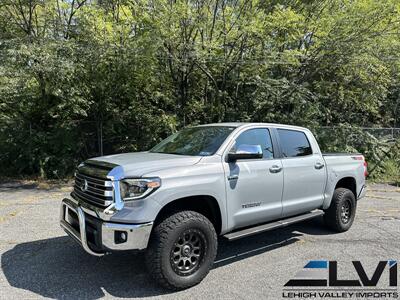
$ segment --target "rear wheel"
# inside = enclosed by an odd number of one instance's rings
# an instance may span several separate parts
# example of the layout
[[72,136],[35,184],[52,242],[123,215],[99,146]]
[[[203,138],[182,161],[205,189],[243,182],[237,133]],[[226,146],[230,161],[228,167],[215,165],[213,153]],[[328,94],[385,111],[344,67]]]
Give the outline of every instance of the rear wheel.
[[214,261],[217,250],[217,236],[214,228],[212,224],[205,216],[193,211],[180,211],[166,218],[157,225],[155,227],[150,238],[149,245],[146,254],[146,262],[151,275],[164,287],[175,290],[188,288],[199,283],[208,273]]
[[346,231],[351,227],[355,217],[356,209],[356,201],[353,192],[348,189],[344,188],[337,188],[334,192],[330,207],[325,211],[324,219],[327,226],[334,230],[338,232],[342,232]]

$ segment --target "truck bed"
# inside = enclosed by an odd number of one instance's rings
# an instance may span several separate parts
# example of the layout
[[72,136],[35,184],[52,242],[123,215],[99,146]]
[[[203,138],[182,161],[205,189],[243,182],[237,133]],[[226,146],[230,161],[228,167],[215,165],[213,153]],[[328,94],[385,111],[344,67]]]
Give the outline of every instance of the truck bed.
[[363,155],[360,153],[353,153],[337,152],[325,152],[327,153],[322,153],[323,156],[348,156],[359,155]]

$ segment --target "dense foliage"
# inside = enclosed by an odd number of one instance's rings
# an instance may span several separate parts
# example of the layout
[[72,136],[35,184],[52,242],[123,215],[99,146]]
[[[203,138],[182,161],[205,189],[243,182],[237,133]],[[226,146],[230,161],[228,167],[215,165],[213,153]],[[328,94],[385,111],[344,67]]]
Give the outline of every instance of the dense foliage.
[[[400,2],[396,0],[379,1],[367,0],[285,0],[66,0],[1,0],[0,5],[0,153],[1,175],[35,174],[44,177],[62,177],[72,173],[73,167],[84,158],[101,154],[147,149],[175,130],[191,124],[227,121],[258,121],[297,124],[314,128],[321,126],[370,126],[395,127],[400,125]],[[346,150],[342,142],[338,142],[339,132],[321,138],[326,149]],[[351,148],[369,153],[377,144],[360,143],[358,138]]]

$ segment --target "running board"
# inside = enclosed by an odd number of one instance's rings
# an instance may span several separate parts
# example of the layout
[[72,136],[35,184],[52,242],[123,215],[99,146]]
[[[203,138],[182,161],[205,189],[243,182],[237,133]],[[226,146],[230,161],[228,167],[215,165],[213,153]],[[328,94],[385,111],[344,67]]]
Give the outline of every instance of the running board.
[[303,221],[320,216],[321,216],[325,213],[320,210],[315,210],[304,214],[288,218],[273,222],[260,225],[229,233],[224,235],[224,237],[231,241],[263,232],[288,226],[295,223]]

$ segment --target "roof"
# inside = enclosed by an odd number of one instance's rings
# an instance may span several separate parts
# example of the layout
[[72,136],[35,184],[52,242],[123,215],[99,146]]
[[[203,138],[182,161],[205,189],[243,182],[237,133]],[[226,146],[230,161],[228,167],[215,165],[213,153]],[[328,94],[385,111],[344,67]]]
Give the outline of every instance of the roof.
[[256,125],[260,126],[275,127],[288,128],[305,130],[308,128],[298,126],[285,124],[271,123],[248,122],[223,122],[221,123],[214,123],[198,125],[199,126],[218,126],[237,127],[252,126]]
[[221,123],[215,123],[205,124],[197,125],[198,127],[205,126],[219,126],[234,127],[238,127],[246,124],[250,124],[252,123],[236,122],[223,122]]

